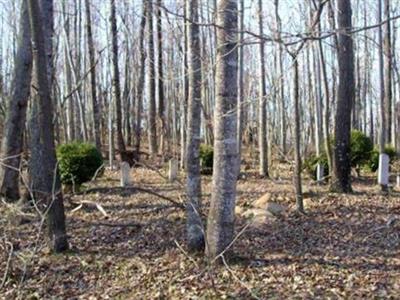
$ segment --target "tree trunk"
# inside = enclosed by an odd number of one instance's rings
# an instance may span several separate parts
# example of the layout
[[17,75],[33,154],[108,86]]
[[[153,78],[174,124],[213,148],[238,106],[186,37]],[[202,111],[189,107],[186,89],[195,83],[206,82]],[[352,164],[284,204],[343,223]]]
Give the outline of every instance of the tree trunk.
[[[50,94],[48,73],[47,68],[41,68],[38,66],[48,66],[46,51],[46,43],[51,42],[45,39],[42,20],[45,20],[53,16],[41,15],[38,0],[29,0],[29,16],[31,28],[32,42],[33,42],[34,76],[37,87],[34,97],[35,101],[38,101],[37,121],[35,122],[39,127],[38,131],[41,144],[40,151],[33,151],[31,160],[38,162],[31,165],[32,183],[32,190],[36,201],[44,200],[47,205],[46,211],[47,215],[48,230],[51,247],[55,252],[60,252],[68,249],[68,244],[65,225],[65,218],[61,185],[57,168],[54,140],[54,131],[52,119],[48,117],[53,115],[53,105]],[[32,145],[33,148],[39,145]]]
[[90,4],[89,0],[85,0],[86,12],[86,20],[87,38],[89,57],[90,66],[91,86],[92,107],[93,113],[93,133],[95,140],[96,148],[101,152],[101,146],[100,125],[100,120],[101,118],[99,105],[97,100],[96,83],[96,75],[95,56],[95,52],[92,32]]
[[139,76],[137,84],[136,115],[135,138],[135,148],[137,155],[137,160],[139,157],[141,141],[141,132],[142,110],[143,96],[143,92],[145,77],[145,68],[146,52],[144,48],[144,43],[145,31],[147,12],[147,1],[143,0],[143,5],[142,3],[143,9],[142,16],[140,26],[139,49],[140,61],[140,67]]
[[238,18],[239,20],[239,33],[238,66],[239,64],[238,71],[238,95],[237,104],[238,102],[237,115],[238,120],[237,129],[237,140],[238,154],[237,173],[238,177],[240,175],[241,161],[242,140],[243,122],[243,114],[244,108],[246,104],[244,100],[244,89],[243,85],[244,65],[243,61],[244,55],[243,35],[244,25],[244,0],[240,0],[239,3],[240,5]]
[[147,5],[147,19],[148,27],[147,31],[148,37],[147,44],[148,42],[148,62],[147,79],[148,113],[148,128],[149,148],[150,154],[154,157],[157,153],[157,132],[156,115],[155,82],[155,67],[154,63],[155,55],[154,50],[153,27],[153,5],[150,0]]
[[110,5],[111,13],[110,17],[112,40],[112,50],[113,72],[113,85],[115,104],[116,113],[117,141],[118,149],[121,159],[121,160],[125,160],[125,152],[126,152],[124,139],[122,131],[122,120],[121,97],[120,78],[118,62],[118,45],[117,32],[116,13],[115,0],[110,0]]
[[350,0],[337,0],[338,22],[338,52],[339,80],[335,124],[335,134],[334,157],[331,190],[343,193],[348,193],[352,191],[351,184],[351,169],[350,146],[351,118],[352,104],[353,104],[355,92],[354,87],[354,64],[353,43],[350,31],[352,27],[352,13]]
[[300,106],[299,101],[300,103],[299,88],[299,69],[297,57],[293,57],[293,67],[294,71],[293,82],[294,111],[295,113],[295,129],[294,127],[295,133],[294,135],[295,139],[295,169],[294,180],[296,200],[296,207],[299,212],[304,212],[303,199],[302,190],[301,171],[302,167],[301,162],[300,137]]
[[201,111],[201,94],[202,76],[201,71],[200,38],[199,26],[197,24],[199,20],[198,11],[198,0],[191,0],[187,6],[188,28],[188,57],[189,75],[188,114],[187,150],[186,153],[187,160],[186,164],[187,172],[187,181],[186,186],[188,201],[186,209],[187,215],[187,236],[188,248],[192,251],[199,251],[204,249],[204,240],[201,216],[200,214],[201,200],[201,184],[199,151],[200,147]]
[[215,258],[223,252],[229,250],[227,248],[233,240],[234,228],[237,172],[236,168],[237,160],[237,118],[236,114],[237,98],[237,57],[238,29],[237,0],[218,0],[217,15],[217,47],[216,70],[216,100],[214,118],[215,129],[214,146],[214,165],[212,185],[212,195],[208,219],[207,238],[207,253],[210,258]]
[[[388,21],[383,24],[383,48],[384,70],[384,108],[386,125],[385,136],[385,143],[392,143],[391,139],[392,137],[392,70],[391,35],[391,30],[390,21]],[[384,0],[383,14],[385,20],[389,20],[390,16],[390,0]]]
[[12,90],[6,114],[7,118],[3,135],[1,153],[3,160],[0,170],[0,194],[8,200],[18,200],[19,196],[19,173],[21,157],[23,150],[23,135],[25,128],[27,106],[30,93],[32,62],[31,40],[29,18],[27,1],[23,0],[22,5],[19,29],[18,48],[16,56],[12,86]]
[[[259,113],[258,117],[259,121],[258,133],[259,153],[259,172],[260,176],[267,177],[269,176],[268,171],[268,158],[267,143],[267,139],[266,100],[265,64],[264,44],[264,40],[260,40],[259,54],[260,60],[260,70],[259,103]],[[262,0],[258,0],[259,8],[259,35],[263,36],[263,15]]]
[[167,132],[165,116],[165,109],[164,88],[163,59],[163,55],[162,24],[162,0],[157,0],[157,27],[156,25],[158,48],[158,61],[157,59],[158,67],[157,65],[158,73],[158,115],[160,126],[160,154],[164,154],[165,147],[165,143],[167,138]]

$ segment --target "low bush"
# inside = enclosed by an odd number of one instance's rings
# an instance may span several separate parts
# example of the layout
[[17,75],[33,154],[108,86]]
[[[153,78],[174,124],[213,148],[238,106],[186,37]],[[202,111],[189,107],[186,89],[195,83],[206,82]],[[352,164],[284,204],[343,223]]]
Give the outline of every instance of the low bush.
[[103,162],[101,154],[94,145],[85,143],[75,142],[58,146],[56,151],[60,174],[62,183],[70,185],[79,185],[92,179],[98,169],[102,166]]
[[[369,160],[366,165],[367,169],[373,172],[376,172],[379,166],[379,151],[376,147],[371,153],[370,159]],[[395,149],[391,146],[387,145],[384,150],[384,154],[385,152],[389,157],[389,163],[392,164],[397,158],[397,153]]]
[[209,145],[204,144],[200,144],[200,159],[201,173],[207,175],[208,175],[212,174],[213,168],[213,147]]

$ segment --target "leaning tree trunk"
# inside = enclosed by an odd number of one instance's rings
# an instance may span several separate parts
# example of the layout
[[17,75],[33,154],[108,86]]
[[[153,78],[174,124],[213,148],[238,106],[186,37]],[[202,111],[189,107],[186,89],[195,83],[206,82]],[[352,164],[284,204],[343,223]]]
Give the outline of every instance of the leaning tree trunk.
[[7,107],[7,118],[2,141],[1,155],[3,160],[0,170],[0,194],[8,200],[18,200],[19,196],[19,173],[21,157],[23,150],[23,135],[25,127],[27,105],[30,93],[31,74],[32,64],[32,58],[30,34],[30,28],[27,1],[22,1],[18,46],[15,62],[14,75],[12,85],[12,91],[9,103]]
[[233,241],[235,215],[234,210],[235,206],[237,171],[236,167],[237,161],[237,139],[236,135],[237,125],[236,106],[237,108],[237,61],[238,53],[237,49],[238,37],[238,29],[237,0],[219,0],[217,11],[217,48],[216,71],[216,100],[214,118],[215,129],[214,142],[214,163],[211,204],[208,217],[207,240],[207,253],[209,257],[214,258],[221,254],[229,245]]
[[[38,125],[39,138],[41,145],[37,151],[32,151],[32,155],[31,160],[38,162],[31,165],[32,183],[31,181],[34,200],[46,203],[46,209],[49,238],[52,249],[57,252],[68,250],[68,244],[65,225],[65,218],[61,185],[57,168],[54,140],[54,131],[52,118],[48,117],[53,115],[53,105],[50,93],[47,69],[46,42],[49,43],[45,38],[42,20],[51,17],[46,15],[41,15],[38,0],[29,0],[29,16],[31,28],[33,56],[34,62],[34,78],[36,86],[34,98],[37,103],[37,114],[33,116],[38,119],[34,123]],[[39,145],[31,145],[33,149]]]
[[96,88],[96,79],[95,52],[92,32],[91,19],[90,5],[89,0],[85,0],[86,14],[86,20],[87,38],[89,57],[90,66],[91,86],[92,105],[93,115],[93,131],[95,139],[96,148],[101,151],[100,123],[101,117],[100,110],[97,98]]
[[112,50],[113,72],[113,85],[115,104],[116,113],[117,141],[118,149],[121,159],[121,160],[125,160],[125,152],[126,152],[124,139],[122,131],[122,120],[121,97],[120,78],[118,62],[118,47],[117,32],[116,13],[115,0],[110,0],[111,15],[110,16],[111,29],[112,39]]
[[199,251],[204,249],[204,239],[201,216],[200,214],[201,194],[200,157],[199,158],[200,142],[201,114],[201,87],[202,83],[200,43],[200,35],[198,23],[199,19],[198,14],[198,0],[191,0],[187,6],[188,27],[188,58],[189,76],[188,115],[188,121],[187,144],[186,158],[187,178],[186,188],[188,199],[186,210],[187,214],[187,236],[188,248],[192,251]]
[[336,192],[347,193],[352,192],[351,183],[351,168],[350,145],[351,117],[352,105],[355,95],[354,84],[354,63],[353,44],[352,37],[350,32],[352,27],[352,21],[351,0],[337,0],[338,16],[338,53],[339,81],[337,97],[336,115],[335,122],[335,137],[334,154],[332,178],[331,189]]

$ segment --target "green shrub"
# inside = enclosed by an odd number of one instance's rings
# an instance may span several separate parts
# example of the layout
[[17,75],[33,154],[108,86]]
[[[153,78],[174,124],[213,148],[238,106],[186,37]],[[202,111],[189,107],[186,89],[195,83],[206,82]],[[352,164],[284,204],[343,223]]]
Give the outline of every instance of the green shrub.
[[329,172],[329,167],[327,157],[325,153],[324,153],[319,156],[316,156],[316,154],[312,154],[307,158],[305,159],[303,163],[303,167],[310,176],[315,180],[317,179],[317,166],[319,162],[322,165],[324,170],[324,174],[327,175]]
[[[370,171],[375,172],[376,172],[379,166],[379,150],[375,148],[371,153],[370,159],[369,160],[366,165],[366,166]],[[396,160],[397,156],[396,149],[391,146],[387,145],[386,147],[385,145],[384,153],[386,153],[389,157],[389,162],[390,164],[394,162]]]
[[73,142],[75,143],[64,144],[57,147],[57,157],[61,179],[64,184],[74,184],[79,185],[92,179],[98,169],[102,166],[103,162],[101,154],[94,145],[85,143]]
[[200,147],[200,159],[201,173],[204,174],[208,174],[206,175],[212,174],[213,166],[213,147],[209,145],[203,144],[201,144]]
[[370,138],[360,131],[354,129],[351,133],[351,165],[354,167],[359,167],[363,165],[369,161],[371,157],[371,153],[373,150],[373,144]]

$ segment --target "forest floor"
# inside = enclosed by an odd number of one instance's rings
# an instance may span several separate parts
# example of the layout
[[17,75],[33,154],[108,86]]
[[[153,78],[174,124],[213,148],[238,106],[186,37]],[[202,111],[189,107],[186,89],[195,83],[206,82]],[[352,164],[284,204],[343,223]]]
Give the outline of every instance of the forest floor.
[[[226,265],[211,268],[202,255],[189,256],[185,251],[185,210],[174,202],[182,202],[183,186],[177,182],[170,183],[159,175],[167,170],[154,171],[143,168],[132,169],[135,188],[119,189],[119,172],[106,171],[102,177],[90,184],[91,191],[80,195],[65,196],[67,226],[71,248],[67,254],[51,254],[38,234],[40,223],[37,219],[16,227],[9,207],[0,206],[0,215],[5,216],[0,223],[1,236],[12,243],[2,242],[0,257],[0,277],[6,272],[0,294],[0,299],[43,299],[55,297],[61,299],[234,299],[296,298],[302,299],[396,298],[400,298],[400,195],[393,191],[389,196],[381,195],[373,179],[365,177],[353,181],[354,195],[328,194],[326,185],[319,186],[305,179],[304,184],[306,216],[295,213],[294,196],[287,164],[275,173],[284,177],[272,180],[261,179],[251,170],[245,172],[246,178],[238,181],[236,232],[238,236],[232,248],[234,256]],[[286,209],[277,217],[269,215],[261,222],[243,217],[257,199],[268,193],[269,200],[283,205]],[[203,176],[204,215],[206,214],[211,192],[211,176]]]

